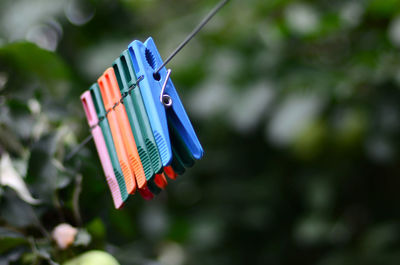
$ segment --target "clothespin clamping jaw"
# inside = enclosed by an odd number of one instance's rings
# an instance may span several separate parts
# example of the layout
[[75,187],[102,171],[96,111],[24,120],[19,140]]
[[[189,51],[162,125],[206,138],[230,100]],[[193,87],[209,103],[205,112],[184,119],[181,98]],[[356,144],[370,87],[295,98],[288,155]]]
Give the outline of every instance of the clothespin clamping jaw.
[[[160,154],[162,162],[164,167],[170,165],[172,161],[173,155],[168,127],[168,120],[171,122],[191,154],[194,159],[200,159],[204,152],[186,112],[171,79],[167,78],[167,71],[164,67],[160,69],[158,73],[155,72],[158,67],[162,65],[163,62],[152,38],[148,38],[145,43],[135,40],[129,46],[129,50],[134,68],[137,76],[144,76],[139,85],[153,132]],[[163,85],[166,81],[166,85],[163,92]]]
[[100,160],[106,179],[108,185],[111,192],[115,208],[119,209],[123,206],[124,200],[127,198],[122,198],[119,185],[113,170],[113,168],[103,135],[101,129],[98,125],[98,119],[93,101],[91,96],[90,91],[85,91],[81,96],[81,100],[87,119],[89,125],[91,129],[95,144]]

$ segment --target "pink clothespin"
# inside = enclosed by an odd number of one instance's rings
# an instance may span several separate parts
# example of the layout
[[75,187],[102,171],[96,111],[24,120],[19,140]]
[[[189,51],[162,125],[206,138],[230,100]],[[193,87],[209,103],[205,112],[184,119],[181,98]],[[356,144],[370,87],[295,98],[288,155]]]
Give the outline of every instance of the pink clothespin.
[[111,192],[115,207],[115,208],[119,209],[123,206],[123,202],[116,177],[115,176],[109,155],[101,129],[97,124],[98,123],[98,119],[93,102],[90,91],[85,91],[81,96],[81,100],[87,119],[88,123],[91,128],[91,132],[93,136],[95,144],[102,166],[106,179],[108,185]]

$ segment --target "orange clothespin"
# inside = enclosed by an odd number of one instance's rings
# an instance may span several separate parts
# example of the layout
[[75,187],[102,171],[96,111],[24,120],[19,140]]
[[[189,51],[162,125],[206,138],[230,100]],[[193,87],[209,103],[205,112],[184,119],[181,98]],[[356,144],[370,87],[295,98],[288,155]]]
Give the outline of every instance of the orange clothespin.
[[107,98],[105,101],[106,108],[111,109],[110,114],[114,112],[113,117],[115,125],[118,126],[126,155],[128,159],[128,165],[134,175],[141,194],[145,199],[152,199],[152,194],[148,189],[144,171],[137,149],[125,108],[120,101],[122,97],[120,91],[117,79],[113,68],[109,67],[98,80],[102,95],[104,93]]

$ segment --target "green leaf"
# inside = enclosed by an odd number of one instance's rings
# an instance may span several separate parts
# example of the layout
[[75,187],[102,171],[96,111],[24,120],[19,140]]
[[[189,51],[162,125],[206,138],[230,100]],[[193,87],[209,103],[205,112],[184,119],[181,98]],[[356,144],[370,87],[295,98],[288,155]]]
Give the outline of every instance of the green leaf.
[[39,76],[41,79],[49,81],[60,80],[68,80],[70,77],[70,73],[68,68],[60,58],[54,53],[40,48],[34,44],[27,42],[16,42],[0,47],[0,59],[9,63],[15,67],[29,73]]
[[400,1],[398,0],[383,0],[385,1],[379,0],[372,0],[370,1],[369,2],[368,11],[373,14],[380,17],[387,17],[397,13],[400,7]]
[[25,101],[21,100],[12,99],[8,99],[6,102],[9,110],[9,117],[6,121],[7,126],[11,129],[14,134],[23,139],[27,139],[31,136],[33,131],[32,129],[36,121],[29,108],[27,103]]
[[31,154],[28,165],[27,181],[30,186],[35,197],[45,202],[51,203],[54,192],[57,187],[57,170],[52,161],[52,157],[55,151],[56,147],[56,138],[54,134],[50,134],[43,137],[37,142],[32,146]]
[[104,224],[100,218],[96,218],[90,222],[86,227],[88,231],[94,238],[98,239],[102,239],[104,238],[106,234],[106,230]]
[[0,123],[0,146],[10,153],[10,154],[21,155],[23,154],[24,150],[24,148],[17,136],[6,126]]
[[5,253],[0,255],[0,264],[20,264],[21,258],[26,252],[26,250],[27,246],[18,246],[10,250]]
[[2,199],[0,203],[0,218],[6,221],[10,225],[14,227],[30,227],[39,225],[36,215],[32,206],[25,202],[21,200],[13,190],[6,188],[4,190],[4,194]]
[[27,239],[20,233],[9,229],[4,227],[0,227],[0,254],[8,251],[18,246],[20,246],[28,243]]

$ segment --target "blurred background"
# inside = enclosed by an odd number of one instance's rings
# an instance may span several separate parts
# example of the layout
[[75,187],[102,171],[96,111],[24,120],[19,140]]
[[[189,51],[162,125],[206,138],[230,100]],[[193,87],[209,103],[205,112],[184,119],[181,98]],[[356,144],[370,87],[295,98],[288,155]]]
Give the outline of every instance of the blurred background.
[[[124,265],[290,264],[342,265],[355,264],[400,264],[399,154],[400,124],[400,0],[302,1],[280,0],[232,0],[170,64],[173,80],[205,150],[205,156],[152,201],[145,201],[139,196],[131,197],[123,210],[115,210],[93,142],[67,163],[63,162],[66,154],[90,133],[79,98],[134,38],[143,41],[149,36],[153,37],[164,59],[173,50],[218,1],[214,0],[193,1],[181,0],[0,0],[0,264],[60,264],[90,250],[96,249],[108,252]],[[79,231],[65,251],[51,239],[51,231],[61,223],[67,223]]]

